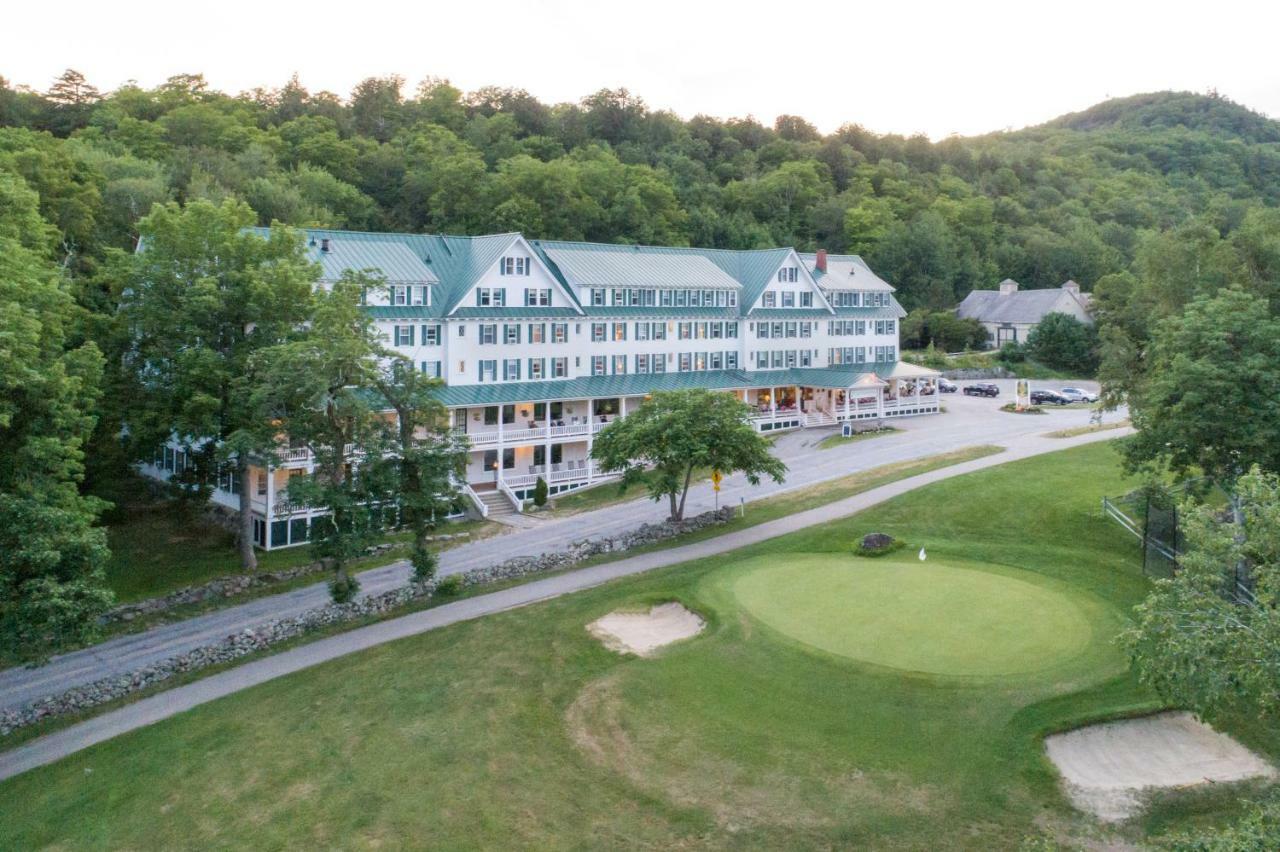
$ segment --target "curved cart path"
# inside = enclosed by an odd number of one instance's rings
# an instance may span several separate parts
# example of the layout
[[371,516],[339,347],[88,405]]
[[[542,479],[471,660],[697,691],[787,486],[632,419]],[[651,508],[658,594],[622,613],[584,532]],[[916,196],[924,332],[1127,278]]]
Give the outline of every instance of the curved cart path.
[[[1056,410],[1045,416],[1015,416],[996,411],[1003,399],[969,398],[956,394],[945,397],[946,414],[888,421],[901,431],[833,449],[818,449],[822,439],[836,433],[834,428],[800,430],[778,436],[774,452],[790,467],[783,485],[765,481],[753,487],[740,476],[727,478],[722,484],[721,505],[737,505],[887,464],[905,462],[980,444],[1004,445],[1057,429],[1087,424],[1091,411],[1078,409]],[[226,637],[279,618],[292,617],[330,602],[327,584],[323,581],[115,638],[55,657],[38,668],[16,668],[0,671],[0,709],[17,708],[109,676],[125,674],[214,643]],[[441,554],[439,574],[443,576],[495,564],[516,556],[533,556],[564,549],[570,541],[617,535],[666,517],[665,507],[636,495],[639,499],[559,519],[530,519],[530,527],[446,550]],[[411,568],[402,561],[359,573],[362,595],[378,594],[408,584]],[[716,494],[704,481],[690,489],[686,511],[691,516],[713,508]],[[1000,381],[1004,398],[1012,394],[1013,381]],[[1109,421],[1121,418],[1122,414],[1108,414]]]
[[[207,702],[256,685],[364,649],[445,626],[572,593],[617,579],[691,560],[727,552],[764,540],[842,518],[931,483],[1029,457],[1129,434],[1129,429],[1116,429],[1065,439],[1049,439],[1037,434],[1007,440],[1005,452],[914,476],[838,501],[752,527],[683,546],[634,556],[450,603],[353,630],[263,658],[160,693],[53,733],[0,754],[0,781],[122,734],[170,717]],[[1048,418],[1010,417],[1015,420],[1035,420],[1044,423]]]

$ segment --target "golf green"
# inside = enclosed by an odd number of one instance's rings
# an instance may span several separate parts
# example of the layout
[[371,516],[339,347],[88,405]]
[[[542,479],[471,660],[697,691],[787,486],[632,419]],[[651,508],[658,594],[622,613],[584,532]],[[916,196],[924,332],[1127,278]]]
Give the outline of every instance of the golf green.
[[922,563],[915,558],[871,559],[826,554],[798,555],[782,561],[775,558],[744,566],[732,584],[733,594],[744,609],[772,629],[824,651],[882,666],[916,672],[957,676],[1003,676],[1031,673],[1066,663],[1084,649],[1092,637],[1089,619],[1067,592],[1036,578],[1034,582],[998,572],[931,559]]

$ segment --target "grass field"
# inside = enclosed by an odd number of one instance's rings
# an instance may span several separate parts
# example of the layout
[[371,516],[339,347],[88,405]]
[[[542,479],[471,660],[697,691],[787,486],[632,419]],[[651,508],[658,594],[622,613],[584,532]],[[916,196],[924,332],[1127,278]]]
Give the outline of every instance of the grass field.
[[879,429],[856,432],[851,437],[845,437],[839,433],[831,435],[823,439],[818,445],[820,449],[833,449],[851,443],[863,441],[895,432],[902,431],[893,427],[884,427]]
[[[0,784],[0,847],[544,847],[659,846],[732,847],[1017,848],[1025,836],[1046,832],[1068,843],[1117,840],[1066,806],[1042,752],[1041,735],[1084,721],[1152,709],[1156,702],[1133,679],[1111,637],[1129,609],[1145,592],[1135,544],[1098,512],[1098,496],[1128,491],[1111,448],[1103,443],[1003,466],[925,487],[845,521],[373,649],[223,699]],[[615,656],[590,638],[583,627],[606,612],[676,599],[705,616],[709,629],[649,660]],[[1122,841],[1231,817],[1239,806],[1220,790],[1169,798],[1148,817],[1114,830]],[[852,544],[869,531],[883,531],[927,549],[932,576],[886,578],[894,563],[851,557]],[[800,573],[758,580],[797,597],[792,606],[828,609],[828,632],[845,634],[838,649],[816,647],[787,607],[750,592],[751,577],[772,567]],[[810,570],[869,570],[856,631],[841,626],[821,592],[835,582],[813,583]],[[964,653],[975,664],[1002,653],[1001,670],[969,675],[925,671],[947,665],[937,640],[974,642]],[[914,659],[873,656],[868,638],[880,613],[900,621],[878,630],[900,632]],[[1234,731],[1254,747],[1280,756],[1280,734],[1246,727]],[[1035,633],[1022,651],[1001,649],[992,629]],[[1018,607],[993,601],[986,619],[967,610],[1006,594],[1022,599]],[[912,549],[892,557],[904,571],[918,569]],[[937,590],[942,571],[955,597]],[[1063,642],[1045,644],[1045,635],[1064,631]],[[1057,618],[1051,630],[1027,622]]]

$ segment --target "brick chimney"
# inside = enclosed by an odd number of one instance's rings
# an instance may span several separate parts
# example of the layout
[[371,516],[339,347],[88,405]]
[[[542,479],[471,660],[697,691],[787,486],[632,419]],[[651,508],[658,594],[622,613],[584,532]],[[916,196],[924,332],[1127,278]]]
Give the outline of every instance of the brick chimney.
[[825,249],[818,249],[816,253],[816,259],[815,261],[816,269],[825,273],[827,270],[827,253]]
[[321,244],[321,252],[328,253],[330,250],[330,238],[322,238],[320,242]]
[[1008,295],[1018,292],[1019,284],[1011,279],[1006,279],[1000,283],[999,288],[1000,296]]

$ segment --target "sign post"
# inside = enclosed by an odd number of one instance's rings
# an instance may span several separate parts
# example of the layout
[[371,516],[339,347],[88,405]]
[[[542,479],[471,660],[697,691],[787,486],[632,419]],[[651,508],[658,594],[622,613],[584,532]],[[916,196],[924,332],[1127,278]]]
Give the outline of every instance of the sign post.
[[713,485],[713,489],[715,493],[715,508],[718,512],[718,496],[721,489],[720,487],[723,477],[720,471],[716,470],[712,470],[711,478]]

